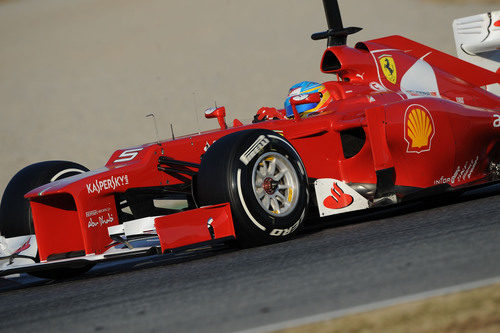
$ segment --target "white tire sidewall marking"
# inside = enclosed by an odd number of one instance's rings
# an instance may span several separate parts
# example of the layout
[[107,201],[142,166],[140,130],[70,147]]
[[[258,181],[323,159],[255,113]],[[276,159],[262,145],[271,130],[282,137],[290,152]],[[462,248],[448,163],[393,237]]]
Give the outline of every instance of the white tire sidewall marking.
[[261,150],[270,143],[270,140],[264,135],[260,135],[240,157],[239,159],[245,166],[249,164],[252,159],[259,154]]
[[266,231],[266,228],[259,223],[258,222],[253,216],[246,205],[245,201],[243,197],[241,183],[241,170],[240,167],[237,171],[237,185],[239,198],[245,212],[255,226],[264,231]]

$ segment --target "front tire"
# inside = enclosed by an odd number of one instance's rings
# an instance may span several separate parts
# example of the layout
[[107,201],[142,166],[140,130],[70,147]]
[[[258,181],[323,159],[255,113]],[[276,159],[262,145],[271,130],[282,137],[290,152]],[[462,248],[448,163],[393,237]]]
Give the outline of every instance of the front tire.
[[18,172],[9,182],[3,194],[0,206],[0,234],[7,238],[12,237],[35,234],[29,201],[23,197],[25,194],[35,188],[59,179],[65,178],[88,171],[86,167],[76,163],[67,161],[46,161],[27,166]]
[[[8,184],[4,192],[0,206],[0,234],[6,238],[36,234],[35,233],[29,200],[25,199],[24,195],[33,189],[54,181],[83,173],[90,170],[85,167],[77,163],[66,161],[45,161],[28,166],[19,171],[11,180]],[[75,267],[68,267],[30,273],[31,275],[43,278],[57,279],[66,278],[84,273],[94,266],[92,264]]]
[[247,130],[230,134],[216,141],[203,157],[197,179],[197,194],[200,205],[209,205],[230,202],[237,239],[242,246],[251,246],[283,240],[288,238],[296,232],[304,218],[309,198],[307,177],[304,166],[297,152],[286,139],[272,131],[266,130]]

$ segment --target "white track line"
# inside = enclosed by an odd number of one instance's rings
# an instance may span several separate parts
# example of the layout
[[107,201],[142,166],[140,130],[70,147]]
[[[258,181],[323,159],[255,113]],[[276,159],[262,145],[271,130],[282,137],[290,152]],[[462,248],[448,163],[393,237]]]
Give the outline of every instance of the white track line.
[[333,319],[345,316],[374,310],[399,304],[411,302],[433,297],[469,290],[494,284],[500,283],[500,277],[488,278],[490,279],[481,280],[433,290],[406,296],[398,297],[386,300],[352,307],[314,315],[262,326],[246,330],[240,331],[237,333],[256,333],[267,332],[299,326]]

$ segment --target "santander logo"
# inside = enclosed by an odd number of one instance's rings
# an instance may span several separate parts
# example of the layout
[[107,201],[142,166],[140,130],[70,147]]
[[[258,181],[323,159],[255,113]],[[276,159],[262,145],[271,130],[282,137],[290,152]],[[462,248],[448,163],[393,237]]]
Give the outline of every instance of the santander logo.
[[323,200],[323,204],[326,208],[333,209],[339,209],[347,207],[352,204],[353,198],[351,195],[347,194],[338,186],[336,182],[333,182],[333,186],[330,191],[332,195],[327,197]]

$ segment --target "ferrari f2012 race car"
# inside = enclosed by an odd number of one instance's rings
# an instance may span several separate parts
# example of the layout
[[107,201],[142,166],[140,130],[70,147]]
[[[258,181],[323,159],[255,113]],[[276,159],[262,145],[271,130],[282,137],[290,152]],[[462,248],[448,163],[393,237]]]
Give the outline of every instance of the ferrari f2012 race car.
[[[483,88],[499,82],[498,74],[400,36],[391,36],[358,43],[353,47],[346,46],[347,36],[361,29],[353,27],[343,28],[337,0],[323,0],[329,30],[311,35],[313,39],[328,39],[328,44],[321,61],[321,72],[334,74],[334,80],[319,84],[304,82],[292,87],[283,109],[260,108],[252,124],[244,125],[236,119],[232,127],[226,126],[224,106],[206,110],[205,117],[218,119],[220,129],[117,150],[104,167],[91,171],[76,163],[61,161],[41,162],[22,169],[10,182],[3,195],[0,212],[1,251],[3,263],[0,275],[24,272],[45,277],[63,277],[83,272],[99,262],[127,257],[163,254],[227,242],[251,246],[288,239],[298,231],[306,217],[319,218],[422,198],[496,180],[500,175],[500,98]],[[498,21],[485,26],[488,30],[499,27],[498,12],[487,17]],[[180,200],[186,204],[183,208],[170,203]]]

